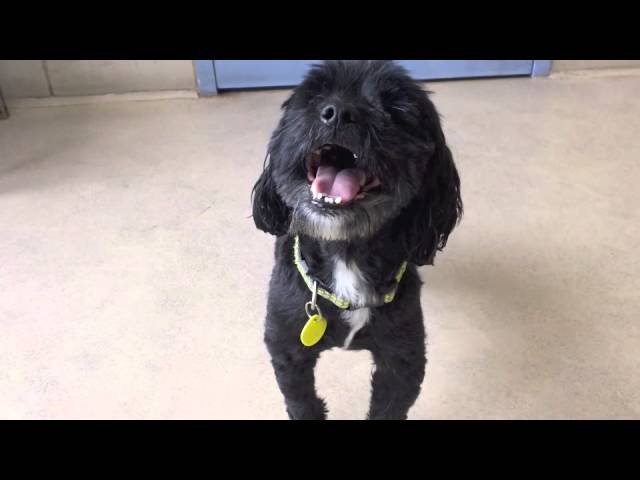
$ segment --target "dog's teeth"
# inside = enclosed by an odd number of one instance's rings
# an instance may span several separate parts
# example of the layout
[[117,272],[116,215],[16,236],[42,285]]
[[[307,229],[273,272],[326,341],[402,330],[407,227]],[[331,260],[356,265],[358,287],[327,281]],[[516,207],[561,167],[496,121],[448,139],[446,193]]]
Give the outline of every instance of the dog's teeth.
[[353,157],[356,159],[359,157],[354,153],[353,152]]
[[341,197],[337,197],[334,199],[334,203],[336,204],[340,204],[342,200],[342,198]]
[[334,202],[334,201],[333,197],[330,197],[328,196],[324,198],[324,201],[327,203],[333,204]]

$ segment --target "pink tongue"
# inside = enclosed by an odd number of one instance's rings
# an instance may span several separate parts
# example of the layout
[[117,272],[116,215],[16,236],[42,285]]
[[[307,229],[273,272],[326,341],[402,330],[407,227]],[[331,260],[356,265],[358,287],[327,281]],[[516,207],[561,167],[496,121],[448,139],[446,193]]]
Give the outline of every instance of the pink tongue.
[[348,202],[354,199],[360,190],[361,184],[365,179],[365,172],[356,168],[350,168],[338,170],[334,167],[325,165],[318,168],[315,178],[310,189],[315,193],[321,193],[335,197],[341,197],[343,202]]

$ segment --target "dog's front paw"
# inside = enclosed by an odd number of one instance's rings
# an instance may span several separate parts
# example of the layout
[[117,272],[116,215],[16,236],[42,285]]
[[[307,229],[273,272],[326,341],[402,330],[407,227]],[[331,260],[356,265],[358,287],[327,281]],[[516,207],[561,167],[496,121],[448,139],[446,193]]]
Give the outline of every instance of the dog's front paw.
[[287,414],[291,420],[326,420],[327,416],[327,410],[325,402],[318,398],[317,401],[310,403],[303,403],[305,404],[291,402],[287,403]]
[[396,414],[370,414],[367,416],[367,420],[407,420],[407,414],[398,413]]

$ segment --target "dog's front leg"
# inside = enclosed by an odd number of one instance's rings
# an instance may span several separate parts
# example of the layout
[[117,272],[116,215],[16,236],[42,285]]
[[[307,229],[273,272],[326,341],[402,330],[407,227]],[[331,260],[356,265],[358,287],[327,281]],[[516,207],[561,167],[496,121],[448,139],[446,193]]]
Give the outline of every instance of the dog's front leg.
[[372,394],[368,419],[375,420],[405,420],[409,410],[417,398],[424,378],[426,362],[424,343],[424,338],[404,343],[402,348],[397,350],[387,349],[373,352],[376,367],[372,380]]
[[314,370],[319,354],[314,352],[297,355],[287,351],[278,351],[274,348],[270,348],[273,366],[279,387],[284,397],[289,418],[293,420],[326,420],[326,406],[324,401],[316,394]]

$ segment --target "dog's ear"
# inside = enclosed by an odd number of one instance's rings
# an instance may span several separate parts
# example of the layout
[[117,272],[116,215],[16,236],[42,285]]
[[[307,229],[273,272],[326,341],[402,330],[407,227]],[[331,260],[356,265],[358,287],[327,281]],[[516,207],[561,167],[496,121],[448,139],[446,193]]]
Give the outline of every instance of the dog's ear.
[[270,156],[268,153],[264,163],[263,171],[258,180],[255,184],[252,191],[253,217],[256,227],[265,232],[278,236],[284,235],[287,232],[290,220],[290,210],[280,197],[276,190]]
[[435,150],[425,174],[419,194],[403,213],[400,228],[403,243],[407,253],[408,261],[417,265],[433,264],[436,252],[444,248],[450,234],[462,216],[463,208],[460,192],[460,182],[458,173],[450,150],[446,144],[444,136],[438,121],[436,123]]

